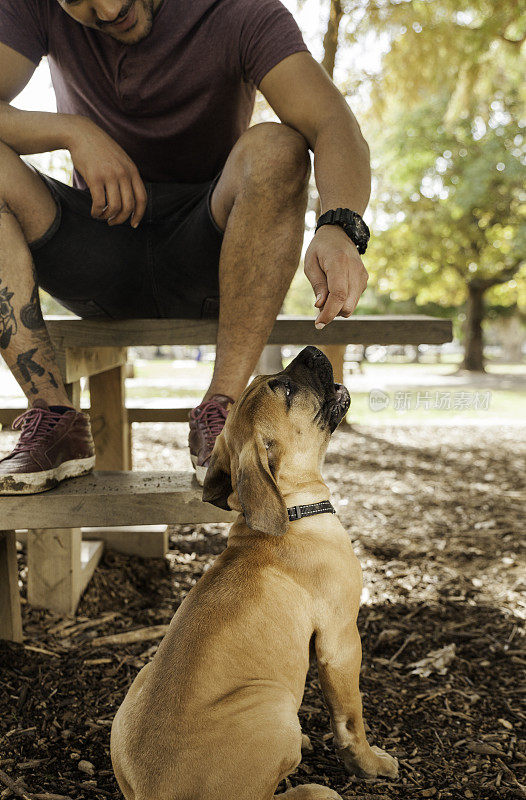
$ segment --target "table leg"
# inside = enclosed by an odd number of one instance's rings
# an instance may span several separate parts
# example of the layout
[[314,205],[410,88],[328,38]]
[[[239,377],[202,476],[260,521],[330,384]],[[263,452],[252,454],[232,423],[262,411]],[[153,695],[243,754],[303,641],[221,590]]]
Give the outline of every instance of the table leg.
[[15,532],[10,530],[2,530],[0,534],[0,639],[4,639],[17,642],[23,642],[22,626],[18,580],[18,569],[17,565]]
[[125,377],[126,365],[121,365],[89,377],[91,416],[91,423],[96,453],[96,469],[101,470],[130,470],[129,430],[125,402]]
[[325,345],[320,347],[320,348],[329,359],[333,367],[334,379],[336,383],[343,383],[344,360],[346,345]]

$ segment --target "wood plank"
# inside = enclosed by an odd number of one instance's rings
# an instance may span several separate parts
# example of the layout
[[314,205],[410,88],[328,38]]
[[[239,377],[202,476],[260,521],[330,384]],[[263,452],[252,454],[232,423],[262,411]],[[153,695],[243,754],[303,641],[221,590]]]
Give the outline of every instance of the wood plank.
[[89,382],[91,407],[90,414],[92,433],[95,444],[96,458],[96,465],[98,469],[119,470],[126,470],[130,468],[130,460],[129,425],[125,405],[125,363],[112,369],[90,377]]
[[167,524],[182,524],[228,522],[236,518],[235,513],[224,511],[201,501],[202,488],[195,481],[193,472],[96,472],[64,482],[51,491],[36,495],[25,495],[23,504],[17,496],[0,496],[0,516],[3,524],[13,529],[85,526],[97,526],[104,527]]
[[69,383],[65,383],[66,392],[71,402],[76,409],[80,409],[81,387],[80,381],[78,379],[74,381]]
[[16,552],[16,542],[14,530],[1,530],[0,535],[0,639],[21,642],[23,637],[19,590],[18,583],[18,570]]
[[191,408],[189,407],[177,407],[173,408],[127,408],[128,419],[129,423],[138,422],[188,422],[188,418]]
[[101,347],[96,349],[89,347],[74,347],[66,346],[65,353],[64,378],[66,382],[72,382],[77,380],[82,377],[88,377],[105,371],[121,365],[126,364],[127,354],[127,349],[120,347]]
[[81,565],[79,585],[79,592],[78,601],[86,588],[99,562],[104,550],[104,541],[82,541],[81,546]]
[[[82,589],[81,572],[81,527],[69,528],[55,527],[61,522],[58,518],[51,529],[43,530],[48,527],[45,522],[39,523],[40,527],[36,529],[36,523],[38,518],[36,514],[34,520],[31,524],[32,530],[28,531],[27,542],[28,576],[28,602],[35,606],[45,608],[59,614],[69,615],[75,612]],[[45,495],[24,496],[24,504],[28,498],[36,498],[44,507]]]
[[16,417],[22,413],[27,410],[27,405],[23,407],[11,408],[0,408],[0,424],[2,428],[11,427],[13,422]]
[[319,349],[321,349],[330,361],[333,368],[334,382],[342,384],[344,383],[343,375],[344,365],[344,359],[346,347],[345,345],[325,345]]
[[103,542],[111,549],[129,555],[138,555],[145,558],[163,558],[168,551],[168,531],[165,525],[158,526],[144,525],[130,527],[118,526],[110,528],[90,527],[82,527],[83,540],[98,540]]
[[[314,344],[318,346],[333,344],[439,344],[452,340],[452,321],[423,315],[399,316],[353,316],[348,319],[337,319],[320,331],[315,330],[313,317],[278,317],[267,344],[289,345],[294,344]],[[65,346],[118,347],[172,344],[185,345],[212,345],[216,343],[217,320],[173,320],[167,319],[145,320],[85,320],[69,317],[48,317],[46,321],[51,337],[58,350]]]

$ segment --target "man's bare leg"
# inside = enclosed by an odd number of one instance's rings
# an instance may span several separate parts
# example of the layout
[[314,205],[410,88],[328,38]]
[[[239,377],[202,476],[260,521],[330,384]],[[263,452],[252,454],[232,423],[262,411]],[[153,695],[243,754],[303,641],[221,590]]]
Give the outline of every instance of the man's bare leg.
[[4,143],[0,142],[0,352],[25,394],[30,406],[39,398],[51,405],[71,406],[55,359],[54,352],[42,315],[31,254],[27,243],[38,239],[49,229],[56,215],[55,202],[42,180]]
[[220,312],[214,373],[205,400],[216,394],[227,395],[235,399],[242,393],[263,349],[299,262],[304,232],[304,223],[310,167],[306,142],[300,134],[283,124],[265,123],[251,128],[241,136],[232,151],[212,196],[211,205],[214,218],[220,227],[225,230],[219,269],[220,293]]

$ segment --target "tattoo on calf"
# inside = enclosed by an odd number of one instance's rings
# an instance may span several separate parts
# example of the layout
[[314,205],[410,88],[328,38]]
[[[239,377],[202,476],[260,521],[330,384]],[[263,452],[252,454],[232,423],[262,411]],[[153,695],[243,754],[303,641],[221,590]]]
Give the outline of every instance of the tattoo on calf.
[[37,362],[33,358],[39,347],[35,347],[17,356],[17,364],[19,371],[24,383],[31,382],[31,394],[38,394],[38,389],[33,380],[32,376],[35,375],[40,377],[45,374],[45,369]]
[[20,354],[9,364],[13,375],[26,394],[38,395],[46,387],[60,388],[60,373],[55,363],[55,353],[45,326],[40,329],[31,331],[30,338],[32,346]]
[[14,292],[10,292],[7,286],[0,288],[0,348],[3,349],[7,348],[10,342],[11,338],[17,331],[17,325],[11,300]]
[[20,313],[20,318],[24,326],[30,330],[35,330],[41,328],[45,325],[40,306],[38,287],[35,283],[29,302],[22,307]]

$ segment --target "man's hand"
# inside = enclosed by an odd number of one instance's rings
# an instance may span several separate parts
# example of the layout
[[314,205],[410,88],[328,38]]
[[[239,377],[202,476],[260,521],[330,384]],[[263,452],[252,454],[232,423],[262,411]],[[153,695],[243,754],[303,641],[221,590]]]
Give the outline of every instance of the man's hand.
[[315,234],[306,252],[304,271],[313,288],[316,298],[315,307],[321,309],[315,321],[316,328],[321,329],[338,315],[347,318],[353,313],[360,297],[367,285],[368,275],[357,248],[342,229],[334,225],[323,225]]
[[71,119],[69,136],[67,144],[74,166],[84,179],[92,196],[92,216],[107,221],[109,225],[122,224],[131,217],[130,222],[132,227],[136,228],[141,220],[146,208],[147,194],[138,170],[134,163],[119,145],[93,122],[85,117],[76,116]]

